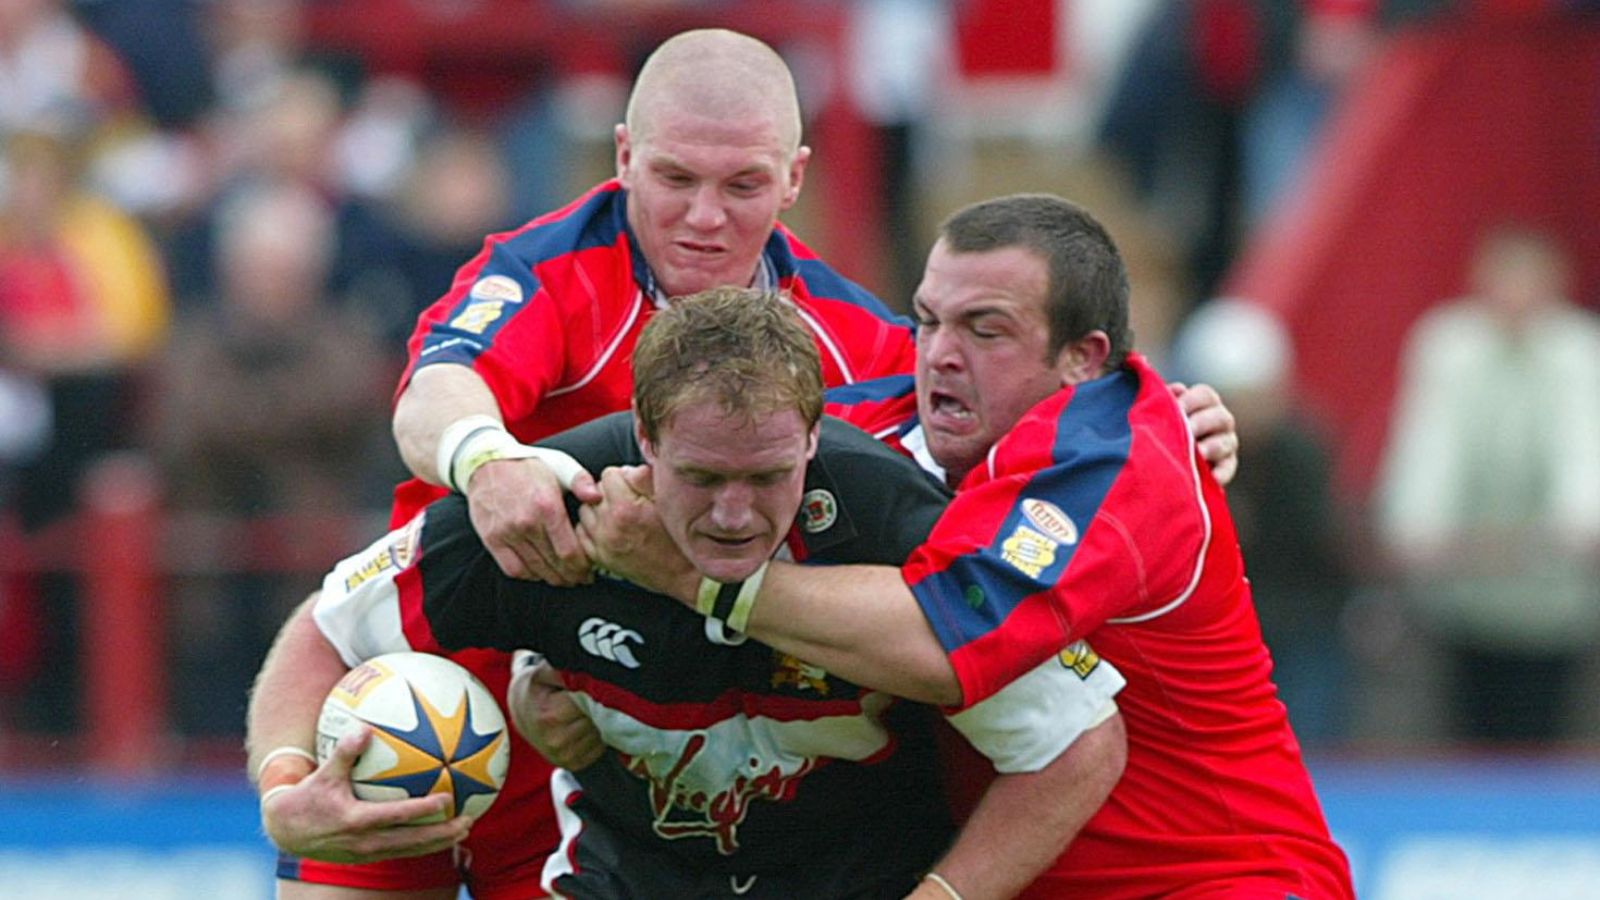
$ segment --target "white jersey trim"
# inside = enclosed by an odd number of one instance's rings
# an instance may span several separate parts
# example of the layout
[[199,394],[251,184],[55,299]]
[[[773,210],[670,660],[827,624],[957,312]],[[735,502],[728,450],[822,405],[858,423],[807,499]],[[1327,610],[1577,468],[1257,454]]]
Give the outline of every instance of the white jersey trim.
[[553,897],[562,898],[567,896],[556,891],[555,882],[560,876],[576,874],[576,870],[572,863],[572,848],[581,836],[583,829],[583,821],[570,807],[570,801],[583,792],[582,786],[568,769],[554,768],[550,778],[550,794],[560,837],[558,847],[546,859],[541,875],[541,888]]
[[857,380],[847,361],[830,336],[814,316],[797,304],[790,303],[815,334],[820,344],[834,360],[841,372],[844,384],[852,384]]
[[[1116,709],[1114,697],[1126,684],[1124,676],[1107,661],[1096,656],[1085,641],[1079,641],[1011,682],[985,700],[947,716],[949,722],[1002,773],[1029,772],[1044,768],[1086,731],[1105,721]],[[1073,666],[1092,659],[1094,665],[1085,673]]]
[[[932,456],[927,444],[926,435],[920,422],[900,438],[901,446],[907,451],[923,470],[937,478],[941,483],[945,483],[946,471]],[[890,428],[885,434],[892,434],[894,429]],[[875,435],[881,439],[883,435]]]
[[[1155,609],[1138,615],[1106,619],[1108,624],[1134,624],[1152,620],[1175,610],[1192,596],[1199,583],[1204,572],[1205,563],[1213,533],[1212,521],[1205,501],[1195,454],[1191,451],[1188,456],[1194,499],[1200,514],[1202,525],[1202,539],[1197,552],[1194,569],[1188,584],[1176,598]],[[1172,397],[1171,402],[1176,408],[1177,399]],[[1181,407],[1177,413],[1182,416]],[[1184,432],[1188,434],[1187,423]]]
[[416,541],[423,517],[419,515],[408,524],[383,536],[363,550],[337,563],[324,578],[320,595],[313,609],[314,620],[326,639],[333,645],[346,665],[353,667],[370,658],[386,653],[413,649],[404,632],[401,619],[401,603],[394,577],[413,561]]
[[594,380],[608,364],[641,314],[644,306],[644,293],[636,290],[634,303],[627,317],[591,368],[577,381],[572,384],[553,389],[546,394],[547,399],[574,392],[581,389]]

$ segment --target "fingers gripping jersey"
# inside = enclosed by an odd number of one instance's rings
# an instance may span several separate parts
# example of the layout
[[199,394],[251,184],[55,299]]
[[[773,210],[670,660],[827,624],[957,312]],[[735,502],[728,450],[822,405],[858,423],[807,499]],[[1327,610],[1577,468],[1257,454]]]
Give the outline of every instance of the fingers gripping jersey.
[[1199,458],[1184,417],[1157,374],[1136,354],[1122,371],[1060,391],[1031,410],[968,477],[928,541],[906,563],[902,573],[951,658],[968,702],[983,700],[1074,640],[1084,638],[1128,680],[1116,701],[1128,727],[1127,768],[1110,798],[1028,896],[1114,898],[1166,895],[1204,885],[1335,900],[1351,896],[1348,864],[1330,837],[1284,710],[1276,695],[1224,496]]

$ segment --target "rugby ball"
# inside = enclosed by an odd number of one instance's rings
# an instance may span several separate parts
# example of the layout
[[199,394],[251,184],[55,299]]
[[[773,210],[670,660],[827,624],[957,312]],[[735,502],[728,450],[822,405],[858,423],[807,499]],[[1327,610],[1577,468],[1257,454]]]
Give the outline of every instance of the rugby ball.
[[329,758],[338,739],[364,723],[371,727],[372,737],[350,772],[355,794],[364,800],[385,801],[443,793],[452,798],[443,815],[421,821],[438,821],[463,813],[479,816],[493,803],[505,781],[509,760],[509,742],[504,716],[488,688],[462,666],[440,655],[401,651],[372,658],[349,671],[329,693],[319,715],[316,744],[319,763]]

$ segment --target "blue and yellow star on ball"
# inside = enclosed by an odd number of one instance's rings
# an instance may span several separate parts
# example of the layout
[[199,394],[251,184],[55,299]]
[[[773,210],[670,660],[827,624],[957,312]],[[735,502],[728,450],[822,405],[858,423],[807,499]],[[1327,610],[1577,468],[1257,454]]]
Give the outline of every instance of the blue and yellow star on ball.
[[505,736],[503,730],[481,735],[471,729],[471,699],[464,691],[453,715],[443,715],[413,688],[408,686],[416,715],[417,726],[407,729],[372,723],[374,739],[381,741],[397,755],[397,762],[388,769],[361,780],[365,784],[399,787],[412,797],[421,797],[436,792],[449,794],[454,800],[445,813],[449,818],[457,815],[472,796],[495,793],[498,789],[489,771],[489,765]]

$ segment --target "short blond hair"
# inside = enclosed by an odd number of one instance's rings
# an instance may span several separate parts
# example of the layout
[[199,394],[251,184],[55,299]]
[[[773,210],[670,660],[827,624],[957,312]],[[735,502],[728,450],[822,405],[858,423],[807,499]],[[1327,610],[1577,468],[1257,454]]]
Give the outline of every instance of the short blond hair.
[[655,314],[642,331],[632,357],[634,383],[633,408],[645,436],[653,442],[678,412],[694,404],[715,402],[726,415],[754,419],[791,410],[799,412],[808,428],[820,419],[823,405],[823,386],[819,352],[814,339],[791,303],[774,293],[744,288],[721,287],[674,299],[667,308]]
[[680,33],[663,42],[646,60],[635,82],[626,110],[624,123],[635,141],[648,140],[655,117],[668,107],[722,119],[770,120],[785,154],[791,157],[799,147],[802,127],[797,92],[791,71],[780,55],[768,45],[748,35],[725,29],[698,29]]

